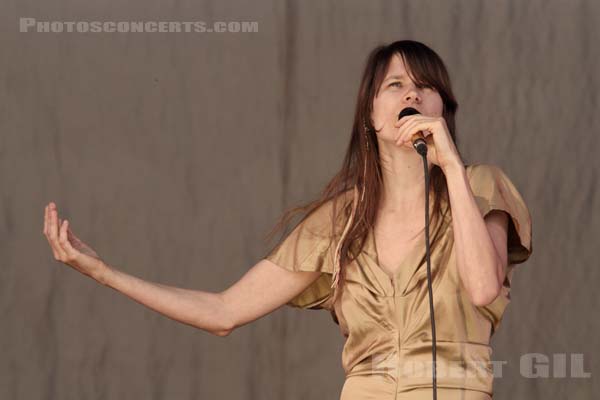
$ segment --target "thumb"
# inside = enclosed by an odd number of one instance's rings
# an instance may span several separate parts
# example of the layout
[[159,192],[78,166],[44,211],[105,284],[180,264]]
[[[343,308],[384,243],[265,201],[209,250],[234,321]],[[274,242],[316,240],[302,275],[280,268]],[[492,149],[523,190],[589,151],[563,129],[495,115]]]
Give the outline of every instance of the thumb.
[[[66,240],[63,246],[64,250],[70,255],[77,254],[79,253],[71,244],[69,240]],[[68,235],[69,229],[69,222],[70,221],[66,220],[63,228],[61,224],[61,229],[65,229],[65,233],[67,233]]]

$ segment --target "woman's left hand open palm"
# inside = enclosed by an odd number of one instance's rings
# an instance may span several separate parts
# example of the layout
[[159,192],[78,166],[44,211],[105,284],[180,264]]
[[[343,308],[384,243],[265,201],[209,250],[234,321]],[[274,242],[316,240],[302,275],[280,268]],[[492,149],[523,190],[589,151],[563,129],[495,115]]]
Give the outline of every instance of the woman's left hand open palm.
[[52,202],[45,207],[44,226],[43,232],[48,241],[54,256],[55,260],[60,261],[76,270],[97,280],[109,269],[106,264],[93,248],[86,244],[71,231],[68,220],[63,221],[58,216],[58,211],[55,204]]

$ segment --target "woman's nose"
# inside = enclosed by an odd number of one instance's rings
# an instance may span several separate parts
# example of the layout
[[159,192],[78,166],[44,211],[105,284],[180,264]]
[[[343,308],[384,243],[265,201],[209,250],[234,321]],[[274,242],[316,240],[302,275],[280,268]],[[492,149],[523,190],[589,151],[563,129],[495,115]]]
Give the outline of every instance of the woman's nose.
[[406,94],[405,99],[407,101],[411,101],[409,100],[413,99],[417,102],[420,102],[421,100],[420,96],[419,96],[415,90],[411,90]]

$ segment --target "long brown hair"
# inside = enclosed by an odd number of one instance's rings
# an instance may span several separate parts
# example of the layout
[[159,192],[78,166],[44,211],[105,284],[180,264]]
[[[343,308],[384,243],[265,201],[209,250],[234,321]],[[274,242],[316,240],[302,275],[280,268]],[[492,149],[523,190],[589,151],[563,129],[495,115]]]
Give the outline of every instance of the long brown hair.
[[[304,216],[297,225],[301,223],[318,208],[331,200],[350,194],[351,202],[343,203],[344,228],[336,245],[334,261],[334,274],[331,286],[334,290],[333,303],[337,297],[338,291],[343,285],[345,267],[355,259],[363,248],[370,228],[374,225],[383,187],[382,172],[377,137],[370,117],[372,112],[373,100],[377,95],[393,55],[401,56],[413,81],[417,84],[433,87],[438,91],[443,102],[443,115],[452,138],[457,146],[455,127],[455,115],[458,108],[458,104],[452,91],[450,79],[444,62],[434,51],[424,44],[413,40],[400,40],[387,45],[381,45],[373,49],[369,55],[363,72],[358,93],[350,139],[342,167],[324,188],[319,198],[304,205],[292,208],[286,211],[268,235],[267,240],[271,239],[273,234],[281,229],[296,213],[305,212]],[[439,166],[435,165],[431,168],[430,181],[434,199],[432,215],[433,219],[443,219],[449,209],[448,194],[446,180],[443,172]],[[338,220],[337,201],[333,201],[332,227]],[[446,207],[442,211],[441,202],[446,199]]]

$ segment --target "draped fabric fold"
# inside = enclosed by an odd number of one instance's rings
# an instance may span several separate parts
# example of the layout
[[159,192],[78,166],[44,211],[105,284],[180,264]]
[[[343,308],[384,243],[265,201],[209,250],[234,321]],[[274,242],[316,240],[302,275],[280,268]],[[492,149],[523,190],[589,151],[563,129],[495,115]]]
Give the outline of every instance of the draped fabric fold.
[[[323,205],[299,224],[267,258],[276,264],[291,271],[320,271],[323,275],[287,305],[308,309],[328,309],[345,339],[342,360],[348,383],[352,377],[373,377],[372,398],[393,399],[395,393],[405,393],[431,387],[431,379],[405,372],[404,366],[430,360],[432,343],[426,270],[425,245],[409,253],[394,275],[388,275],[379,264],[373,232],[370,232],[362,250],[356,259],[346,266],[346,277],[343,290],[334,305],[330,287],[333,269],[334,251],[338,238],[332,234],[332,202]],[[438,388],[463,389],[483,396],[492,395],[492,371],[489,366],[491,353],[490,338],[498,328],[506,307],[510,301],[510,287],[514,266],[527,260],[532,252],[532,230],[530,213],[521,195],[506,174],[497,166],[486,163],[465,166],[470,187],[483,217],[493,210],[503,210],[510,216],[507,243],[509,267],[501,294],[489,306],[479,307],[472,303],[462,284],[456,262],[451,214],[431,228],[431,260],[432,282],[438,349],[438,361],[468,374],[479,370],[480,375],[470,380],[460,376],[437,376]],[[342,400],[351,400],[357,398],[351,385],[343,390]]]

